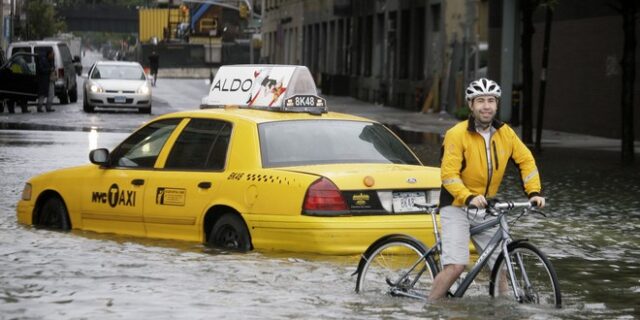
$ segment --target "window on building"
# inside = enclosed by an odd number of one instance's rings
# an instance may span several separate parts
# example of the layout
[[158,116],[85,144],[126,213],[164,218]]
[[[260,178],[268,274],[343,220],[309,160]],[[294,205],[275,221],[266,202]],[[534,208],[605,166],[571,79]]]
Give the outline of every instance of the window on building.
[[431,6],[431,17],[432,27],[431,25],[432,32],[439,32],[441,28],[441,4],[434,4],[432,5]]

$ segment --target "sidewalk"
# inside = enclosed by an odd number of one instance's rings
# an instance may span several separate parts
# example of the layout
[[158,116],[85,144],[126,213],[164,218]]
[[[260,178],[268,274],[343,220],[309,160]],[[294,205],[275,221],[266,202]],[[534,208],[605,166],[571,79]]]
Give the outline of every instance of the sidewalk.
[[[409,111],[392,107],[376,105],[349,97],[335,96],[323,96],[326,100],[330,111],[342,112],[366,117],[388,125],[394,126],[406,131],[435,133],[443,136],[445,131],[459,121],[447,113],[425,113]],[[570,148],[620,152],[621,148],[621,140],[587,135],[548,130],[542,130],[542,148]],[[635,141],[635,152],[640,154],[640,141]],[[521,134],[521,127],[514,127],[516,133]]]

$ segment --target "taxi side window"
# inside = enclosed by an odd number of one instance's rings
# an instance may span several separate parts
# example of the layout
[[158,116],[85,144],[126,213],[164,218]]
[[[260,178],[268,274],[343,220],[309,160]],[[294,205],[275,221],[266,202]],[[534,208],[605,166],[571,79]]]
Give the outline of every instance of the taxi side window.
[[182,119],[167,119],[165,120],[157,121],[150,124],[137,131],[128,138],[112,152],[110,159],[110,165],[118,167],[147,168],[153,168],[159,154],[170,135]]
[[221,170],[224,168],[231,130],[231,124],[223,121],[203,119],[191,119],[176,141],[168,157],[165,168],[170,169],[203,170]]

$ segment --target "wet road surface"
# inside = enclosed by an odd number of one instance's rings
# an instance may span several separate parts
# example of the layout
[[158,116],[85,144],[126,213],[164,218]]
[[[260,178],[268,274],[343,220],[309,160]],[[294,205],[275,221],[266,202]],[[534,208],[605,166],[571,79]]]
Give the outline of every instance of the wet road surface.
[[[548,218],[524,217],[513,227],[514,233],[528,238],[548,253],[559,274],[565,307],[560,310],[547,310],[488,298],[486,281],[479,281],[464,298],[436,304],[397,298],[361,296],[354,293],[355,278],[351,276],[359,257],[323,256],[262,252],[244,254],[215,251],[197,243],[147,239],[79,231],[61,233],[17,225],[14,209],[24,183],[29,177],[54,169],[88,162],[88,149],[98,147],[112,148],[127,135],[118,133],[0,130],[0,173],[2,177],[0,207],[0,319],[64,319],[177,318],[200,319],[215,317],[254,319],[307,318],[344,319],[490,318],[502,319],[629,318],[640,317],[640,208],[640,166],[620,167],[615,153],[557,149],[548,149],[538,157],[549,203]],[[412,146],[427,164],[437,164],[439,146],[428,138],[411,140]],[[502,187],[504,198],[520,197],[519,182],[513,169]]]

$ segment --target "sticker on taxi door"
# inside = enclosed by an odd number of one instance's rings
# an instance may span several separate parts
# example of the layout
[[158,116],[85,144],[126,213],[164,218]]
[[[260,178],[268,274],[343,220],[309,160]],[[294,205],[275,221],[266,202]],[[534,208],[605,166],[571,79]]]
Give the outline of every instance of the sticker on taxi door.
[[183,206],[185,205],[186,193],[186,189],[176,188],[168,188],[163,187],[157,188],[156,197],[156,204],[160,205]]

